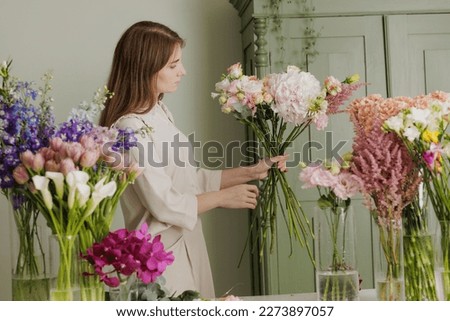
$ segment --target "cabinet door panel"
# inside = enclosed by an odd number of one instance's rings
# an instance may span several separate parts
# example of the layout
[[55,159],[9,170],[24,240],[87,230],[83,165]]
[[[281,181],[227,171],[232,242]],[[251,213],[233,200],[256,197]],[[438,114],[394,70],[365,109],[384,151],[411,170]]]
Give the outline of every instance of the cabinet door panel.
[[431,14],[427,15],[407,15],[389,16],[386,18],[387,34],[387,42],[389,69],[389,88],[390,96],[413,96],[431,92],[437,90],[450,91],[450,14]]
[[[347,76],[357,72],[360,76],[361,80],[370,84],[367,88],[361,88],[353,97],[361,97],[371,93],[386,95],[386,84],[384,52],[383,23],[381,16],[351,17],[314,18],[315,29],[320,31],[315,47],[318,53],[312,58],[302,53],[305,42],[302,30],[306,24],[306,19],[283,19],[282,27],[284,39],[277,38],[272,34],[268,34],[268,46],[271,53],[271,72],[278,72],[290,64],[301,65],[317,77],[322,82],[326,76],[332,75],[342,80]],[[278,236],[276,250],[270,257],[269,268],[271,293],[315,292],[314,269],[308,258],[307,250],[294,243],[293,252],[290,257],[290,247],[284,220],[281,216],[277,221]],[[351,150],[353,128],[346,114],[340,114],[331,117],[326,131],[318,131],[312,128],[298,139],[288,152],[290,155],[297,154],[302,161],[330,158],[333,150],[343,152]],[[358,238],[357,251],[359,258],[358,267],[364,281],[362,285],[366,288],[373,288],[371,221],[368,211],[362,204],[361,199],[355,199],[354,204]],[[315,189],[303,190],[298,179],[298,168],[291,168],[288,174],[288,180],[302,202],[305,211],[311,220],[318,195]],[[284,49],[280,50],[280,44]],[[339,149],[340,144],[344,145]]]

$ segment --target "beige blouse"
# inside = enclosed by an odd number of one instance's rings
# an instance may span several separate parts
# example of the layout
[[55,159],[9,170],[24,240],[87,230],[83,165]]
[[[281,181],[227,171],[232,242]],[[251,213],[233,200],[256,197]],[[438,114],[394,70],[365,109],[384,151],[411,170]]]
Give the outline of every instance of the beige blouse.
[[138,135],[138,147],[132,149],[131,156],[144,170],[134,183],[127,188],[121,198],[121,205],[125,223],[127,229],[137,229],[143,222],[147,222],[152,236],[159,234],[166,250],[173,251],[175,259],[172,265],[168,266],[163,275],[166,280],[166,288],[172,293],[180,294],[185,290],[198,290],[203,298],[215,298],[212,275],[208,255],[202,229],[201,221],[198,216],[197,201],[196,195],[210,191],[216,191],[220,189],[221,171],[200,169],[194,164],[193,150],[186,136],[180,132],[174,124],[172,115],[163,103],[159,102],[150,112],[144,115],[131,114],[121,118],[116,122],[115,127],[124,128],[129,127],[136,130],[146,126],[151,127],[151,133]]

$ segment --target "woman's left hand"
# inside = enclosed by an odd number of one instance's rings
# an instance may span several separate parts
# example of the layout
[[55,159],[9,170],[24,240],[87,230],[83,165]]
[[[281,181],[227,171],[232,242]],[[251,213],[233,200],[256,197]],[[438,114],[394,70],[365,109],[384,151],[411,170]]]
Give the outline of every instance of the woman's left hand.
[[256,179],[260,180],[265,179],[268,175],[268,171],[271,167],[272,169],[273,164],[277,163],[277,167],[280,171],[285,172],[287,172],[286,162],[289,156],[290,155],[281,155],[269,158],[268,157],[259,161],[257,164],[253,165],[253,169]]

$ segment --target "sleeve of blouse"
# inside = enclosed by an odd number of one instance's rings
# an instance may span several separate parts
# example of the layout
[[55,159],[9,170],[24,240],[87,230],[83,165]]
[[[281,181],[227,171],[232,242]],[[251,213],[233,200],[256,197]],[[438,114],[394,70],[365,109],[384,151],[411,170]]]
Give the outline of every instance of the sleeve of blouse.
[[[137,133],[138,142],[138,146],[130,150],[131,159],[138,163],[141,168],[144,168],[142,173],[131,187],[133,188],[143,206],[149,210],[155,218],[161,222],[185,228],[189,230],[193,230],[196,224],[198,217],[198,208],[196,195],[192,194],[183,194],[177,191],[172,185],[172,180],[165,172],[164,168],[157,166],[153,166],[150,164],[161,164],[162,162],[155,148],[150,134],[143,136]],[[124,128],[129,127],[135,130],[140,128],[145,124],[137,117],[128,117],[120,119],[116,124],[116,127]]]
[[197,170],[197,174],[199,187],[202,193],[214,191],[219,191],[221,182],[222,170],[211,170],[200,168]]

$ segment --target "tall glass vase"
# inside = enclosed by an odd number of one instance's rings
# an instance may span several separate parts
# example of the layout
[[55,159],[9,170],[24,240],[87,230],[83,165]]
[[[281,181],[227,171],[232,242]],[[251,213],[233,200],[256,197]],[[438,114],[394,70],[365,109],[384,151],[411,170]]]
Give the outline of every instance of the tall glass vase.
[[105,301],[105,288],[103,283],[98,275],[96,275],[93,266],[88,262],[83,259],[80,263],[80,269],[81,273],[80,282],[80,293],[82,301]]
[[48,237],[51,233],[49,228],[46,225],[39,212],[30,201],[21,196],[17,195],[12,197],[9,211],[11,215],[10,222],[11,249],[12,283],[12,300],[17,301],[44,301],[49,299],[49,267],[48,256],[49,252],[48,243]]
[[[81,278],[80,279],[80,285],[81,301],[105,301],[105,288],[103,283],[100,278],[95,272],[92,264],[91,264],[86,260],[81,260],[80,263]],[[84,225],[80,230],[78,239],[79,241],[80,251],[82,255],[86,253],[87,249],[91,247],[96,241],[100,241],[102,239],[96,240],[93,234],[90,229],[86,229]]]
[[376,233],[378,241],[375,245],[374,254],[375,282],[376,293],[378,301],[402,301],[405,299],[404,276],[403,249],[403,238],[402,223],[401,219],[388,219],[378,218],[376,221],[377,226]]
[[80,257],[78,240],[78,236],[68,235],[60,235],[58,234],[50,236],[50,263],[52,278],[50,288],[50,300],[55,301],[77,301],[81,299],[79,286],[80,270]]
[[436,275],[438,291],[440,300],[450,301],[450,220],[440,220],[437,227],[436,236],[436,252],[435,250],[436,258]]
[[359,278],[356,261],[355,238],[355,232],[353,214],[353,209],[350,205],[349,207],[331,207],[323,209],[316,207],[314,217],[315,253],[317,294],[318,300],[329,301],[348,301],[359,300]]
[[124,281],[120,283],[118,287],[109,287],[109,301],[138,301],[138,293],[140,282],[132,275],[129,279],[125,279]]
[[433,236],[429,221],[426,193],[420,187],[419,193],[415,200],[403,209],[402,217],[403,227],[404,274],[405,284],[405,298],[409,301],[434,301],[438,299],[436,290],[435,267]]

